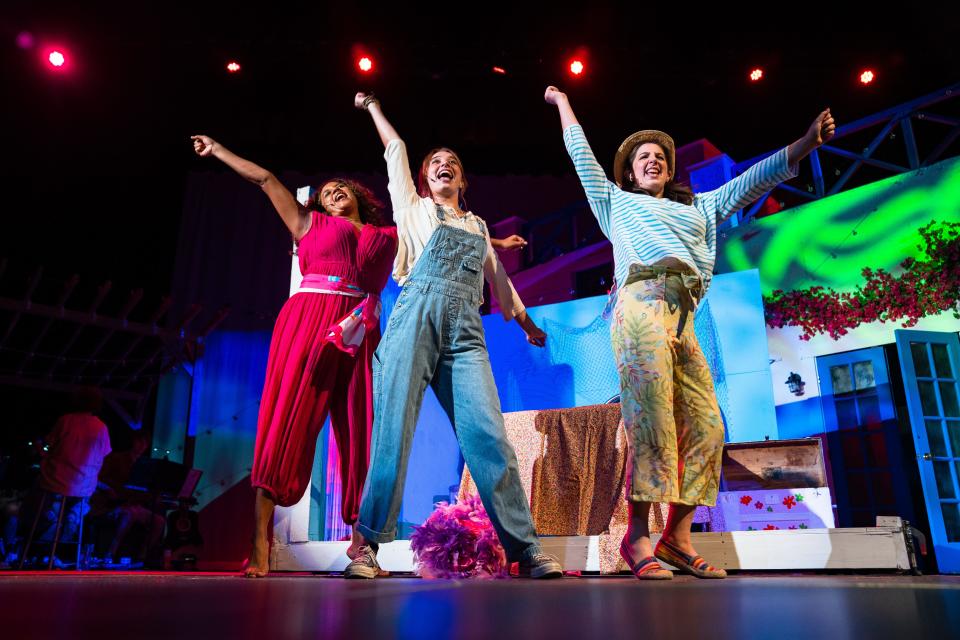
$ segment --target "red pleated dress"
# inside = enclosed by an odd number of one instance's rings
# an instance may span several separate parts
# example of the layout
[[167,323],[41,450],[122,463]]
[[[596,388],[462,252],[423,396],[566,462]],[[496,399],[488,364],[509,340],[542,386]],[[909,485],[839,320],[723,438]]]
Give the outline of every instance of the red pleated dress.
[[[354,357],[326,339],[331,329],[358,305],[357,297],[300,291],[289,298],[279,313],[272,336],[260,409],[252,475],[252,486],[264,489],[281,507],[297,503],[309,485],[318,436],[328,414],[340,455],[343,491],[342,516],[346,524],[355,522],[368,465],[373,411],[371,359],[380,339],[379,326],[367,331]],[[349,221],[312,211],[311,228],[299,243],[298,254],[301,273],[336,277],[378,297],[389,276],[397,249],[397,228],[367,225],[358,231]]]

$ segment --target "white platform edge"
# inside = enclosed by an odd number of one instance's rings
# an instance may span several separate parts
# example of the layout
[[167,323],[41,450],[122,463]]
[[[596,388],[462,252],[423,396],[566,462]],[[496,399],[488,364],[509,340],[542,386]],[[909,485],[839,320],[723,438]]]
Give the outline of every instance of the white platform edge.
[[[872,569],[908,571],[910,566],[904,537],[900,527],[880,527],[699,533],[693,534],[695,547],[712,565],[726,569],[753,570],[861,570]],[[342,571],[349,561],[345,555],[348,542],[315,542],[285,543],[275,540],[271,560],[271,570],[331,572]],[[599,538],[595,536],[542,537],[545,552],[557,557],[566,570],[599,571]],[[407,540],[399,540],[382,546],[378,557],[384,569],[397,572],[414,572],[413,556]]]

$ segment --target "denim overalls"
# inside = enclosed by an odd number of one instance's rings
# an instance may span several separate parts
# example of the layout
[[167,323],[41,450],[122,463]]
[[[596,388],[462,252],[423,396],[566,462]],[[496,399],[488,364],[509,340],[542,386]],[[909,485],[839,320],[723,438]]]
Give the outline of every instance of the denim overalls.
[[374,415],[370,464],[363,493],[357,528],[369,540],[379,543],[394,541],[413,436],[426,387],[429,383],[453,425],[462,454],[510,562],[525,559],[541,551],[519,475],[515,453],[506,436],[497,390],[494,382],[478,308],[481,303],[486,237],[446,225],[444,210],[438,204],[436,214],[440,222],[414,266],[398,298],[373,361],[374,391]]

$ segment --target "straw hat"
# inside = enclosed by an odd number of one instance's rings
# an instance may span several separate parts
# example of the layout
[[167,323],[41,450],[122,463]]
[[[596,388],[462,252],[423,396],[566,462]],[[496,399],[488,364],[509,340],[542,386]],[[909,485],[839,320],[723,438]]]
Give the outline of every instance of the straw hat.
[[638,145],[649,142],[657,143],[665,151],[669,172],[672,178],[675,174],[675,143],[669,135],[659,130],[643,130],[635,133],[626,138],[620,146],[616,154],[613,167],[615,182],[622,188],[624,184],[624,162]]

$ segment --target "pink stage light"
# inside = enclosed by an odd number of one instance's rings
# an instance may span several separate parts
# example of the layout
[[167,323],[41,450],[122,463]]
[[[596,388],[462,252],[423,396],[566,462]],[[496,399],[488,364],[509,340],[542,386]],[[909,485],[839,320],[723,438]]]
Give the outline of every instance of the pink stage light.
[[499,74],[504,75],[507,73],[505,69],[501,67],[497,66],[493,66],[492,69],[493,72]]
[[358,60],[357,65],[361,72],[366,73],[370,73],[373,69],[373,62],[371,58],[367,56],[363,56]]
[[583,74],[585,70],[584,62],[578,59],[575,59],[570,63],[569,68],[571,73],[576,76],[579,76]]
[[16,44],[20,49],[27,50],[34,48],[35,40],[33,34],[28,31],[22,31],[17,35],[15,40]]
[[241,69],[241,65],[235,61],[230,61],[226,66],[227,71],[230,73],[238,73]]
[[875,78],[875,75],[873,71],[869,69],[863,71],[860,75],[859,79],[862,84],[866,85],[872,83]]
[[749,76],[751,81],[756,82],[763,78],[764,73],[761,68],[756,68],[751,71]]
[[66,63],[66,58],[63,52],[57,50],[53,50],[47,55],[47,59],[50,65],[57,69],[63,68]]

